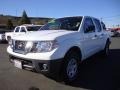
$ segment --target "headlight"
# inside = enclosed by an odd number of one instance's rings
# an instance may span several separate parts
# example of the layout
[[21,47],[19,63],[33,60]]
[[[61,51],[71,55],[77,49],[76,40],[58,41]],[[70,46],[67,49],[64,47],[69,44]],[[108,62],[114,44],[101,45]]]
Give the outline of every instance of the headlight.
[[56,40],[54,41],[43,41],[35,42],[32,49],[32,52],[40,53],[41,52],[49,52],[58,47],[58,44]]

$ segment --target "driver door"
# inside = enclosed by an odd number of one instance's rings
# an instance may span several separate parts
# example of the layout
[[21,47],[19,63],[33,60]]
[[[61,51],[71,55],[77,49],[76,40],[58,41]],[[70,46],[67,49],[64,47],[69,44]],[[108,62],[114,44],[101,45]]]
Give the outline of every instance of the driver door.
[[85,30],[83,30],[84,36],[83,34],[84,40],[83,44],[84,50],[86,57],[88,57],[96,53],[97,51],[97,47],[98,49],[97,44],[97,39],[96,35],[95,28],[93,21],[91,18],[85,18],[84,23],[83,29]]

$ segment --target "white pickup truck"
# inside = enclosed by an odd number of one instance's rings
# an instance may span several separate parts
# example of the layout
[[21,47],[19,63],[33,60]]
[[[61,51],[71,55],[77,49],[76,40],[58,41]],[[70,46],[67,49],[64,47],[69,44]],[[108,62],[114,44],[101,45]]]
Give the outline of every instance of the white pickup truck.
[[48,23],[42,27],[40,31],[30,33],[19,36],[14,37],[9,41],[9,45],[7,49],[8,54],[9,52],[10,61],[17,67],[23,69],[30,69],[35,70],[42,73],[46,75],[54,76],[54,75],[58,74],[63,76],[65,82],[72,82],[77,76],[79,71],[80,63],[87,58],[95,54],[96,53],[101,52],[104,56],[108,55],[109,47],[111,41],[110,37],[108,33],[105,29],[106,29],[104,23],[99,20],[95,18],[88,16],[78,16],[74,17],[67,17],[56,19]]
[[28,24],[24,24],[20,26],[16,26],[14,30],[12,31],[14,32],[6,32],[5,34],[5,38],[7,41],[13,37],[13,36],[18,35],[19,35],[27,33],[25,32],[36,31],[42,27],[44,25],[38,25]]

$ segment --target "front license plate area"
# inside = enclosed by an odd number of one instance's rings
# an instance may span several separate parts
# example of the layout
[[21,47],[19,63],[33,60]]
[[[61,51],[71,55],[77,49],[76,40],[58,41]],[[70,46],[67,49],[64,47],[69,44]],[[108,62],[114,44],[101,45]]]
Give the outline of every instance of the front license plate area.
[[14,66],[20,69],[22,69],[22,62],[17,60],[14,60]]

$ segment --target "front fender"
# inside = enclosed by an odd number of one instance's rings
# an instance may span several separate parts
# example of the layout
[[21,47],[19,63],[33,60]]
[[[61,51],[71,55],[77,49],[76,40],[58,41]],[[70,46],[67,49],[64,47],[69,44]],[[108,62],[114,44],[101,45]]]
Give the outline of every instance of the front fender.
[[76,46],[77,47],[81,50],[82,59],[84,56],[84,52],[82,51],[84,51],[82,47],[82,43],[81,42],[80,44],[81,40],[70,38],[72,39],[67,39],[63,41],[60,43],[59,42],[59,47],[58,48],[53,54],[51,57],[51,59],[55,59],[64,58],[66,54],[71,48]]

